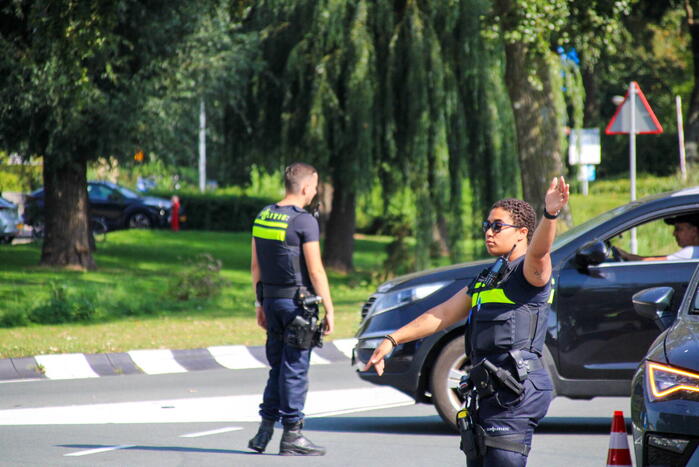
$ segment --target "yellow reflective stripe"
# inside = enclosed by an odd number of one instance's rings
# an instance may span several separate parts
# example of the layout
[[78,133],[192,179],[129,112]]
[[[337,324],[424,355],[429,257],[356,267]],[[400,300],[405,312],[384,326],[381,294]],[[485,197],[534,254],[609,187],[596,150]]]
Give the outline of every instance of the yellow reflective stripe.
[[253,237],[264,239],[281,241],[285,241],[286,230],[281,230],[268,228],[255,225],[254,224],[252,232]]
[[484,291],[480,292],[476,291],[476,292],[472,298],[472,306],[475,307],[480,299],[480,304],[493,303],[516,304],[507,297],[502,289],[491,289]]
[[288,223],[284,222],[267,221],[265,220],[260,219],[256,219],[254,223],[258,225],[266,226],[271,227],[275,227],[282,228],[286,229],[288,227]]
[[552,278],[551,281],[551,290],[550,295],[548,301],[549,304],[552,304],[554,299],[555,289],[555,279]]

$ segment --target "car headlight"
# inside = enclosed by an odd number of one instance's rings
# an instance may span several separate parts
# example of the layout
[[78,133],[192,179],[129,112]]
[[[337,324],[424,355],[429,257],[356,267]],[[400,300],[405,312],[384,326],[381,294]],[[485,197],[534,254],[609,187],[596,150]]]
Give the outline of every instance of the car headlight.
[[368,316],[374,316],[391,310],[406,304],[420,300],[429,296],[454,281],[442,281],[438,282],[430,283],[402,289],[379,296],[370,311]]
[[653,362],[646,362],[646,371],[649,399],[654,400],[675,398],[689,394],[692,399],[699,398],[699,374],[679,369],[674,367]]

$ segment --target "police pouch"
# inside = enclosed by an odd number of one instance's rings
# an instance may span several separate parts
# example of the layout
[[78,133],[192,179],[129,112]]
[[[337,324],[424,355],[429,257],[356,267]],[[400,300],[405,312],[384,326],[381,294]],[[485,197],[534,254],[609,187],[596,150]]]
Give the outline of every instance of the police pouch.
[[485,432],[481,426],[474,423],[470,414],[466,408],[462,408],[457,414],[457,424],[461,437],[460,449],[464,452],[468,461],[473,461],[484,456],[487,449],[485,442],[486,436]]

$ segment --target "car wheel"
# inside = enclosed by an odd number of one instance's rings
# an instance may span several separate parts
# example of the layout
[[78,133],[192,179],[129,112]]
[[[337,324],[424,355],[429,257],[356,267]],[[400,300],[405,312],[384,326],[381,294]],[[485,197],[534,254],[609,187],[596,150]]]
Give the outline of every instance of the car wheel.
[[127,223],[127,227],[131,229],[144,229],[152,227],[152,220],[146,213],[138,212],[131,215],[128,219]]
[[470,364],[465,354],[465,344],[463,336],[459,335],[445,346],[440,353],[432,370],[430,384],[434,404],[439,414],[447,424],[456,430],[456,414],[464,401],[458,395],[457,390],[460,380],[470,369]]

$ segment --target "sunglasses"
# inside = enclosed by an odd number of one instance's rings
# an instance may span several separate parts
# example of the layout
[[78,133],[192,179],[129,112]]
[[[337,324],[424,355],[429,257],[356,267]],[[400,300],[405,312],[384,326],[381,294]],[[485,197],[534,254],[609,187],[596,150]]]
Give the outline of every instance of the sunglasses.
[[521,226],[509,224],[507,224],[499,220],[491,222],[484,220],[482,226],[483,232],[486,233],[490,229],[492,229],[493,233],[496,234],[500,232],[503,228],[510,227],[517,228],[521,228]]

